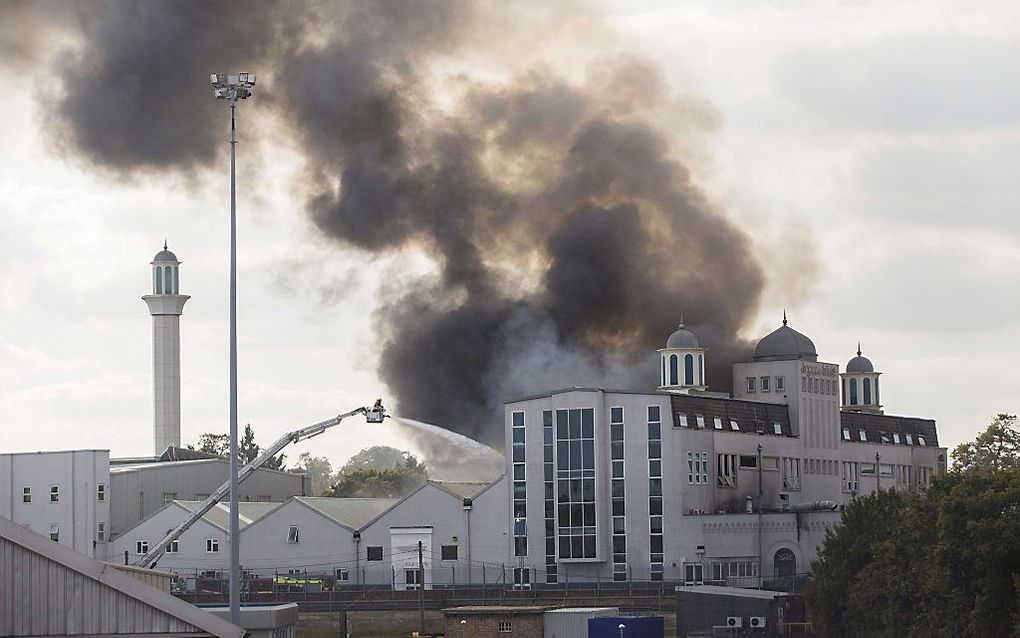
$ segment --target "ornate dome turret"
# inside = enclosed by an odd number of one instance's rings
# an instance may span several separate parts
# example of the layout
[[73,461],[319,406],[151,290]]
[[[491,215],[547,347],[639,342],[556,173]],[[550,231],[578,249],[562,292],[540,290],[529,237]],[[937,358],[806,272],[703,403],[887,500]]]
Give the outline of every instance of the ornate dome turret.
[[691,331],[687,330],[682,319],[677,329],[668,337],[665,347],[658,351],[660,358],[660,380],[659,389],[674,392],[684,393],[694,390],[702,391],[707,389],[704,378],[705,349],[701,347],[697,338]]
[[756,346],[754,356],[754,361],[773,361],[794,360],[817,361],[817,353],[813,341],[805,335],[789,327],[785,312],[784,310],[782,326],[761,339]]

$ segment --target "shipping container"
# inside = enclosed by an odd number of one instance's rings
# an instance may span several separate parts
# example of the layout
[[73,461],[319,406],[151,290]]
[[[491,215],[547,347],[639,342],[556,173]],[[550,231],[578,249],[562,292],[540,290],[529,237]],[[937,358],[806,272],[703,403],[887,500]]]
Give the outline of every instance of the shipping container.
[[564,608],[547,611],[544,615],[544,638],[588,638],[588,620],[596,617],[619,616],[619,607],[603,607],[601,608]]

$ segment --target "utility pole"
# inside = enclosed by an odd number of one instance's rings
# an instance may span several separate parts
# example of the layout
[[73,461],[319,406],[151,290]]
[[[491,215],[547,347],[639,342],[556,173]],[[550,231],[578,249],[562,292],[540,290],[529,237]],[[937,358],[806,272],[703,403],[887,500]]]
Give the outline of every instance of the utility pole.
[[424,616],[424,578],[423,555],[423,543],[419,539],[418,544],[419,584],[418,582],[419,596],[419,623],[420,627],[419,631],[420,635],[424,635],[425,631]]

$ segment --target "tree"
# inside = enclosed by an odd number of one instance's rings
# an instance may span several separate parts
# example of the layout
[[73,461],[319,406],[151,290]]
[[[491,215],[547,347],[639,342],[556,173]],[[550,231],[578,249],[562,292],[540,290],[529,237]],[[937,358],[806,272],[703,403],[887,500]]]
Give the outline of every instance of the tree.
[[974,441],[960,444],[953,451],[953,471],[992,471],[1000,469],[1020,467],[1020,432],[1017,427],[1017,416],[1003,413],[999,413],[992,421],[987,428],[978,435]]
[[[229,457],[229,450],[230,438],[228,434],[222,434],[204,433],[199,436],[198,445],[198,451],[214,454],[223,457]],[[238,443],[238,458],[241,465],[245,465],[259,456],[263,450],[256,443],[253,429],[250,424],[246,424],[243,436]],[[285,455],[282,454],[269,459],[262,467],[277,470],[283,470]],[[188,445],[188,449],[195,449],[194,445]]]
[[335,481],[338,475],[334,475],[330,461],[324,457],[312,457],[309,452],[304,452],[299,455],[299,462],[297,466],[290,468],[290,471],[301,471],[306,473],[310,476],[312,494],[317,495],[323,495],[332,485]]
[[[199,436],[198,443],[198,449],[199,451],[220,456],[227,456],[229,452],[229,435],[220,434],[204,433]],[[190,449],[197,449],[190,443],[187,447]]]
[[357,452],[333,478],[333,483],[326,495],[337,497],[371,497],[402,498],[424,483],[429,478],[426,466],[409,452],[386,446],[374,446]]

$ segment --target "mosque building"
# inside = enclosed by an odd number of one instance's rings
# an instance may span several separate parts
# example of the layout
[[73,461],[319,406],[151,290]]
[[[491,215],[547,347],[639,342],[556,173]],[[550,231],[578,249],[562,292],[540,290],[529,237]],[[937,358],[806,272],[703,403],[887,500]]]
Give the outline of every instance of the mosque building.
[[646,392],[572,387],[505,403],[505,414],[511,559],[517,584],[568,582],[572,580],[659,580],[758,587],[763,581],[804,578],[827,529],[839,523],[841,508],[855,495],[881,489],[920,490],[946,468],[947,449],[939,446],[934,420],[885,415],[880,401],[879,373],[859,349],[841,373],[837,364],[819,361],[813,340],[789,326],[785,314],[781,326],[758,341],[752,360],[732,365],[733,394],[712,392],[704,381],[708,353],[694,333],[681,324],[658,352],[658,389]]

